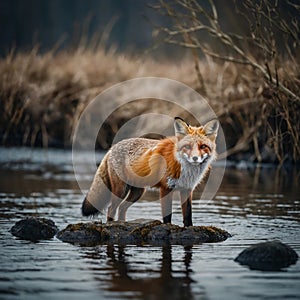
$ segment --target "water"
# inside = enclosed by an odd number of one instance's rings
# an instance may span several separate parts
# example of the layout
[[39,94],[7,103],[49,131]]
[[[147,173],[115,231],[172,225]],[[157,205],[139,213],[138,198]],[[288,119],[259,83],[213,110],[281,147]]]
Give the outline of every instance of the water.
[[[51,217],[62,230],[67,224],[88,221],[80,215],[80,207],[83,196],[76,183],[73,173],[71,155],[69,151],[53,150],[44,151],[25,149],[0,149],[0,226],[0,299],[170,299],[300,299],[300,262],[278,272],[267,272],[251,270],[232,261],[246,247],[258,242],[276,239],[291,245],[300,255],[300,201],[299,172],[294,168],[278,170],[267,165],[262,168],[239,169],[227,168],[222,185],[214,199],[205,205],[196,200],[193,204],[193,218],[196,225],[215,225],[228,231],[234,236],[221,243],[196,245],[191,247],[175,246],[156,247],[152,246],[113,246],[101,245],[94,247],[81,247],[61,242],[56,238],[36,243],[20,240],[12,236],[9,231],[15,222],[27,216]],[[160,207],[158,201],[148,201],[157,197],[156,193],[150,192],[128,210],[128,219],[143,218],[160,218]],[[181,225],[181,211],[175,207],[173,222]],[[93,174],[85,174],[88,181]]]

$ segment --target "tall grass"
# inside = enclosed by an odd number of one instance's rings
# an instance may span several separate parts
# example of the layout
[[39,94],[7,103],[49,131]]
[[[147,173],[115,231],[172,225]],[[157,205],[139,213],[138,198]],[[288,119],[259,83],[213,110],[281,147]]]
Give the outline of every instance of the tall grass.
[[[2,117],[0,121],[0,136],[2,145],[18,145],[67,147],[71,146],[72,132],[81,113],[88,103],[104,90],[120,82],[137,77],[146,76],[161,76],[182,81],[190,85],[193,85],[193,76],[188,76],[192,71],[192,66],[182,63],[174,65],[169,63],[163,63],[150,59],[130,57],[110,51],[106,52],[103,48],[91,49],[83,47],[70,51],[65,50],[57,53],[50,51],[41,55],[36,48],[29,53],[12,53],[0,60],[0,112]],[[128,112],[120,111],[115,119],[114,130],[116,130],[124,118],[129,118]],[[109,140],[115,132],[110,128],[102,140]],[[106,147],[104,141],[101,146]],[[140,110],[146,110],[142,106]],[[131,112],[135,114],[139,112]]]

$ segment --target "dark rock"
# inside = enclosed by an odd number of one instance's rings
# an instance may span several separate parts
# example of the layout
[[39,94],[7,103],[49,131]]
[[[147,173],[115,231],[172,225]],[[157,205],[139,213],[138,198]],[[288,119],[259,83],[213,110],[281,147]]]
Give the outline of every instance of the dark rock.
[[216,227],[212,226],[191,226],[193,227],[182,228],[178,230],[174,230],[171,234],[171,241],[176,244],[198,244],[204,242],[218,242],[223,241],[229,237],[231,236],[225,231]]
[[85,246],[105,243],[106,244],[160,244],[181,244],[186,245],[197,244],[205,242],[218,242],[226,240],[231,235],[227,232],[218,228],[210,226],[197,226],[185,228],[176,225],[164,224],[157,220],[138,219],[130,222],[112,222],[104,224],[98,222],[82,223],[69,225],[57,234],[57,238],[65,242],[76,244],[85,245]]
[[94,222],[96,223],[91,223],[87,224],[83,223],[73,224],[68,225],[64,230],[58,232],[56,236],[59,239],[65,242],[71,243],[74,244],[78,243],[84,245],[93,245],[98,243],[102,238],[103,233],[102,226],[101,222]]
[[235,259],[235,261],[243,265],[248,265],[252,269],[268,271],[277,271],[289,266],[297,261],[298,257],[297,253],[289,246],[278,241],[271,241],[269,242],[259,243],[252,246],[242,251]]
[[13,235],[21,239],[33,241],[37,241],[45,239],[49,239],[55,236],[55,235],[58,231],[58,228],[52,220],[43,218],[38,218],[30,217],[19,221],[15,223],[15,224],[10,230]]

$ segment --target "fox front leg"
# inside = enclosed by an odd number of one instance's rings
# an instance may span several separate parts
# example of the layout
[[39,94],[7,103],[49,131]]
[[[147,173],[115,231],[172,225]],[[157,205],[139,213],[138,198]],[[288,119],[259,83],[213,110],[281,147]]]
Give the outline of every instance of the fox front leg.
[[180,190],[181,202],[182,211],[183,219],[184,227],[193,226],[192,219],[192,191],[186,190],[182,190],[181,192]]

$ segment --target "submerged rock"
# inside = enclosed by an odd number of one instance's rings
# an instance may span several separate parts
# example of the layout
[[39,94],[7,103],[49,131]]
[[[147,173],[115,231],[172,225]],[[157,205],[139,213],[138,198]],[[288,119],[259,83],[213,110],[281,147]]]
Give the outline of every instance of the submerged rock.
[[243,265],[248,265],[252,269],[268,271],[273,271],[280,270],[293,264],[297,261],[298,257],[297,253],[289,246],[278,241],[270,241],[256,244],[242,251],[235,259],[235,261]]
[[37,241],[45,239],[49,239],[55,236],[55,235],[58,231],[58,228],[52,220],[44,218],[40,218],[30,217],[21,220],[15,223],[15,224],[10,230],[13,235],[21,239],[33,241]]
[[176,225],[164,224],[157,220],[138,219],[130,222],[112,222],[104,224],[99,222],[82,223],[69,225],[64,229],[58,232],[57,238],[65,242],[83,245],[92,245],[104,243],[107,244],[153,244],[157,245],[168,244],[177,244],[188,245],[197,244],[205,242],[218,242],[226,240],[231,235],[224,230],[211,226],[196,226],[184,228]]

